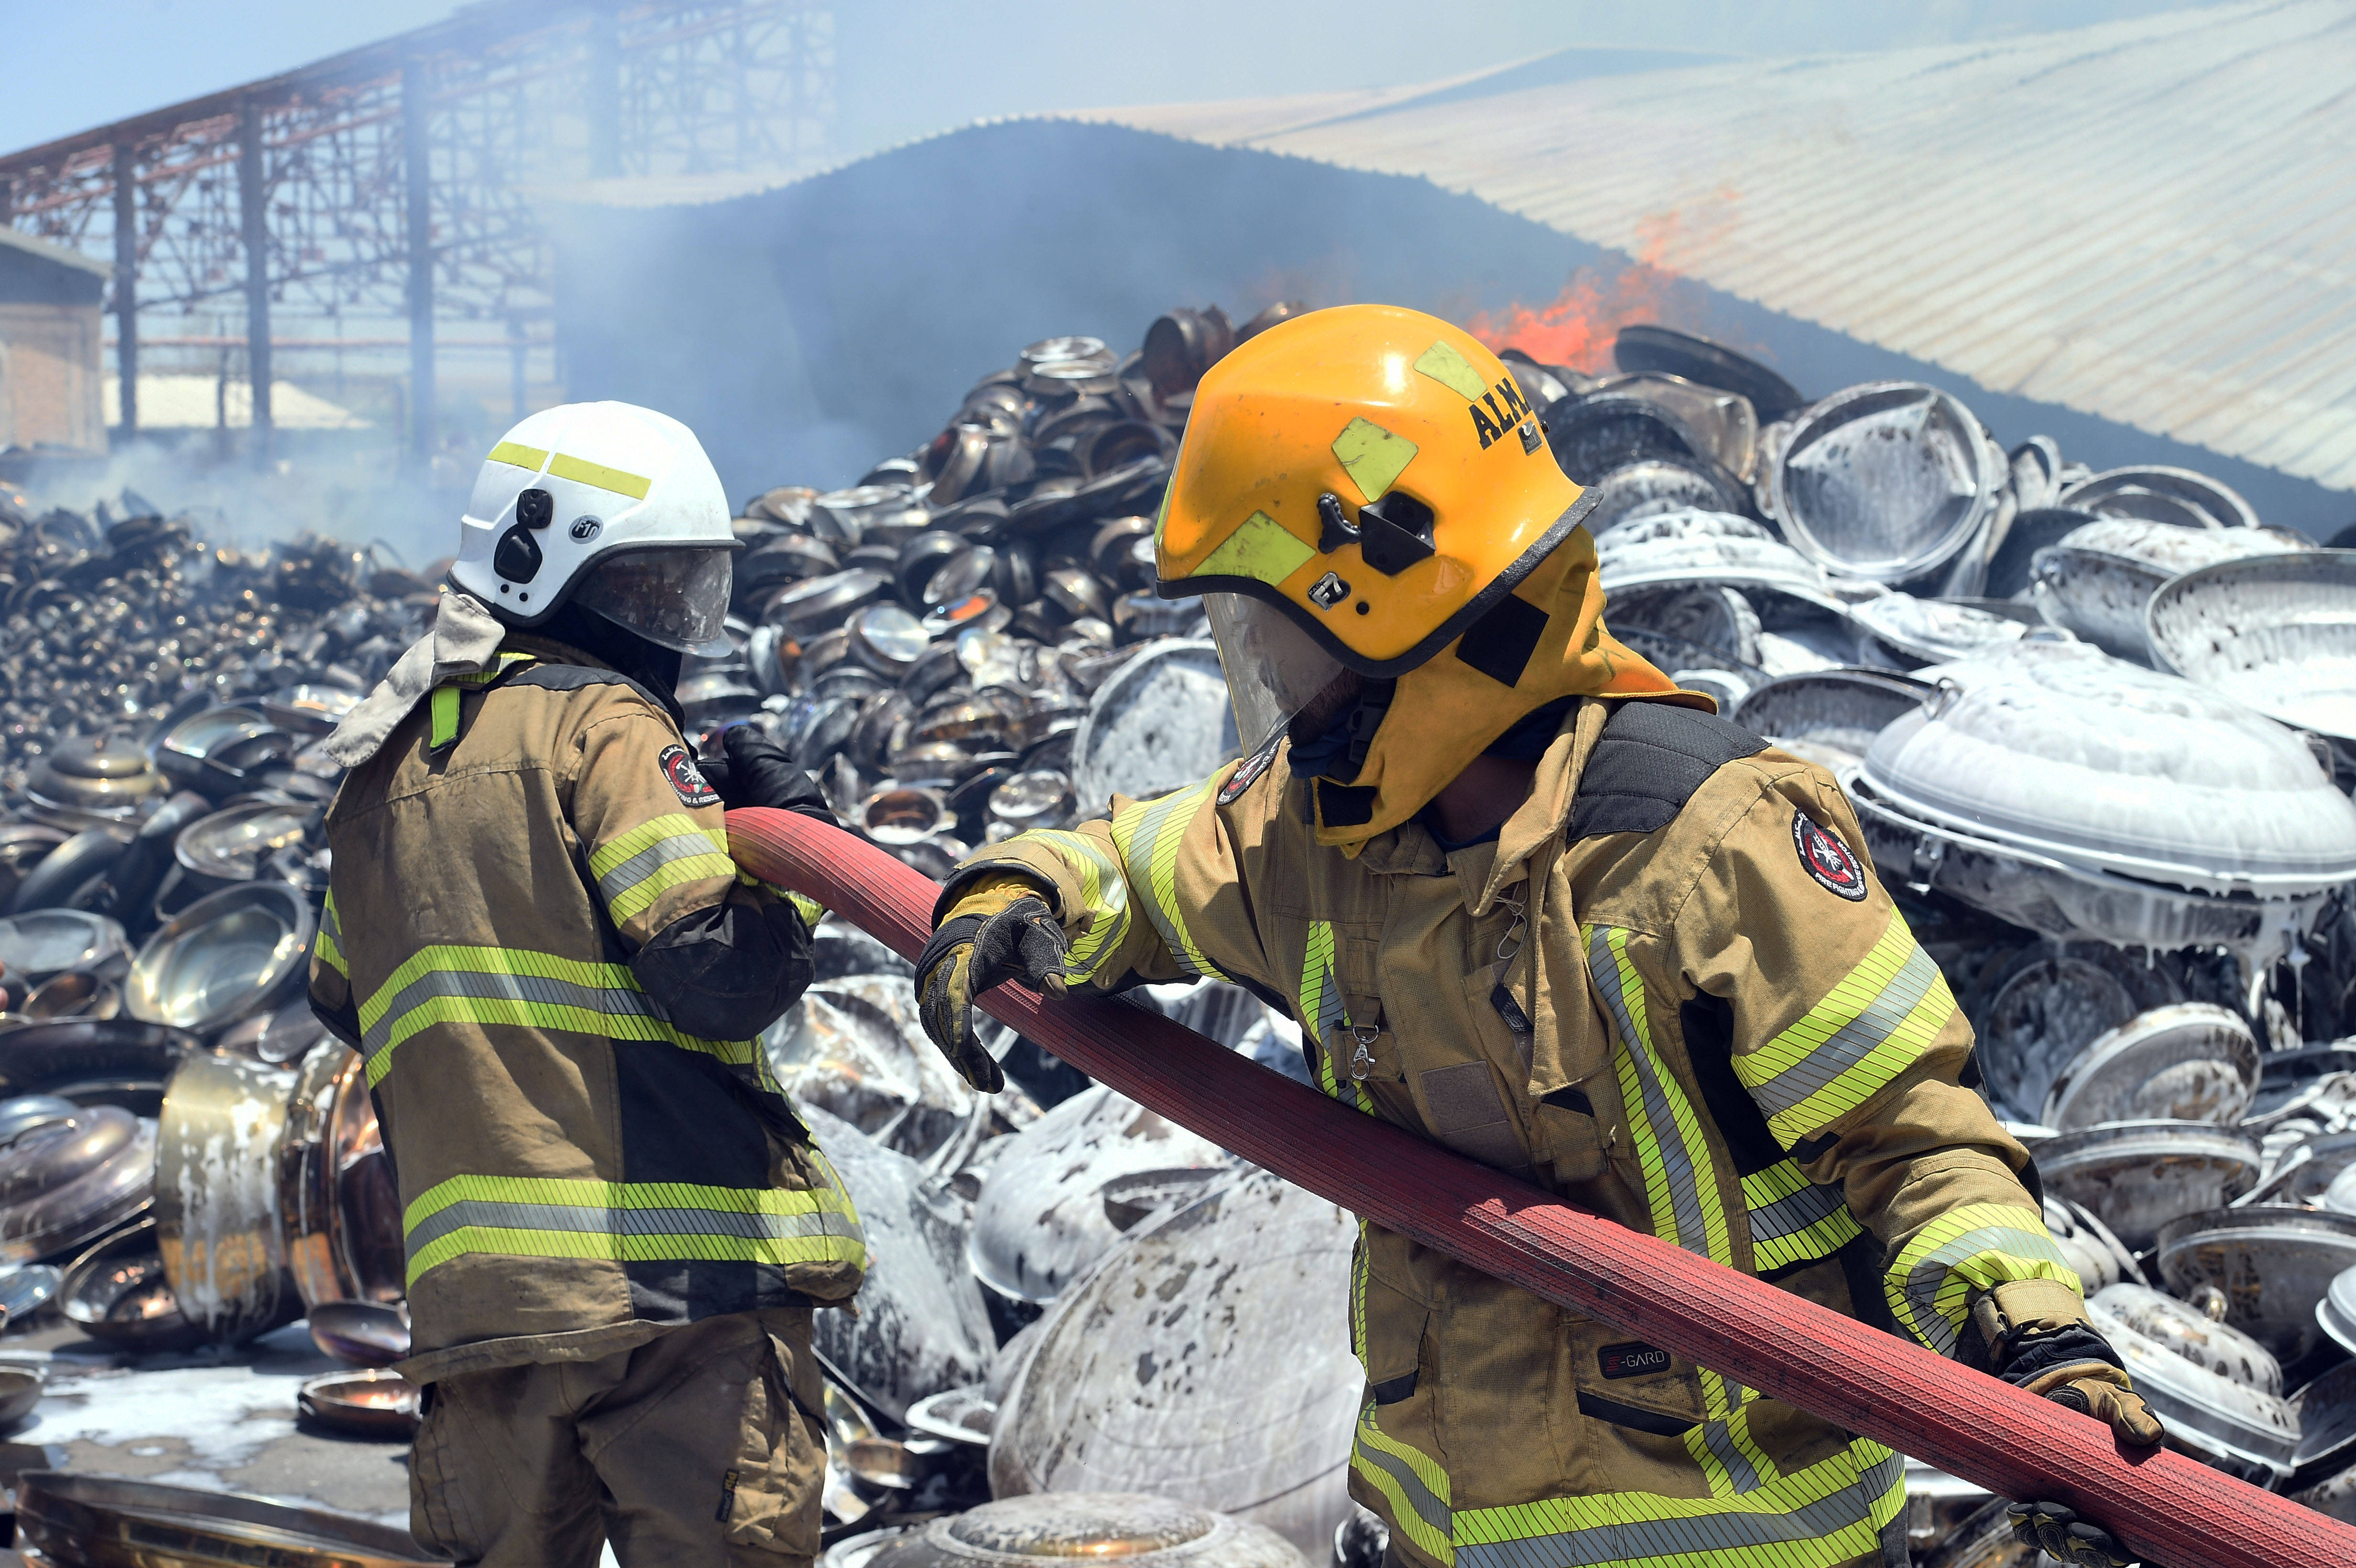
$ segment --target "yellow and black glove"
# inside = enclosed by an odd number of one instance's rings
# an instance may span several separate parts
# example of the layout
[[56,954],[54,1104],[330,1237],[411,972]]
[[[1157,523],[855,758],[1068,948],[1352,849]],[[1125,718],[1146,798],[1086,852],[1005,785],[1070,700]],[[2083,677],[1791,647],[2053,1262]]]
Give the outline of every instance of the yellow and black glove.
[[1009,875],[983,880],[951,907],[917,960],[916,981],[923,1028],[953,1067],[975,1089],[992,1093],[1004,1087],[1003,1072],[973,1031],[973,998],[1007,980],[1018,978],[1050,996],[1065,994],[1067,938],[1035,884],[1024,877]]
[[[2085,1320],[2078,1293],[2057,1281],[2039,1280],[2003,1284],[1972,1297],[1971,1311],[1991,1371],[2010,1383],[2107,1424],[2120,1443],[2144,1448],[2162,1442],[2166,1429],[2136,1392],[2112,1348]],[[2127,1568],[2136,1555],[2107,1531],[2056,1500],[2017,1502],[2008,1509],[2015,1539],[2079,1568]]]

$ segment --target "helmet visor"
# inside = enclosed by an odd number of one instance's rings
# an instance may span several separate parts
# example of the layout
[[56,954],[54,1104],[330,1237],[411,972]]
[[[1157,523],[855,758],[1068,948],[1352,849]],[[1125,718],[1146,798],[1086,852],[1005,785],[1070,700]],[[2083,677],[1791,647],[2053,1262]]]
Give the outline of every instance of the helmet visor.
[[573,592],[577,603],[659,646],[712,657],[730,651],[723,629],[732,588],[732,551],[725,548],[671,548],[625,552],[599,561]]
[[1281,610],[1240,593],[1213,592],[1202,595],[1237,717],[1238,734],[1248,753],[1344,673],[1343,665],[1323,651]]

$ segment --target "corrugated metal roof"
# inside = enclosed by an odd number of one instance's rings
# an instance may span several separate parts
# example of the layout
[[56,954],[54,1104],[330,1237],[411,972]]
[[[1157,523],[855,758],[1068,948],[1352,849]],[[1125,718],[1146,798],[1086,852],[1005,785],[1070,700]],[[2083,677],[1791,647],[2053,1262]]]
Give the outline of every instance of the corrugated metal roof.
[[1382,102],[1348,95],[1104,111],[1076,116],[1430,181],[1773,309],[1944,367],[1996,390],[2066,406],[2339,487],[2356,487],[2356,6],[2346,0],[2279,0],[2193,10],[1994,43],[1646,71],[1469,98],[1461,80]]

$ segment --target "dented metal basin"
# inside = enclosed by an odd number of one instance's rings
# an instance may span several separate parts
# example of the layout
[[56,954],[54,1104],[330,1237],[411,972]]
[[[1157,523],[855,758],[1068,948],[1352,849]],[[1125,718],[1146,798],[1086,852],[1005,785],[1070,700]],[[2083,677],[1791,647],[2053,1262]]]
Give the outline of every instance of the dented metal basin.
[[2290,725],[2356,742],[2356,550],[2335,549],[2222,563],[2183,575],[2154,592],[2147,610],[2147,629],[2157,663]]
[[1192,784],[1244,750],[1215,644],[1208,640],[1173,640],[1136,656],[1095,690],[1074,742],[1072,773],[1079,811],[1085,816],[1102,815],[1114,794],[1140,799]]
[[226,1341],[247,1339],[300,1317],[303,1304],[287,1269],[279,1183],[279,1153],[297,1075],[294,1070],[213,1051],[198,1051],[184,1060],[167,1085],[160,1120],[155,1179],[158,1246],[172,1289],[189,1322],[214,1339]]
[[2298,1359],[2325,1337],[2315,1311],[2337,1276],[2356,1264],[2356,1218],[2284,1206],[2253,1205],[2240,1210],[2216,1210],[2182,1217],[2162,1228],[2158,1238],[2159,1267],[2171,1290],[2182,1295],[2204,1284],[2216,1286],[2228,1299],[2227,1321],[2263,1343],[2286,1364]]
[[2256,1184],[2263,1160],[2258,1137],[2238,1129],[2190,1122],[2139,1120],[2062,1134],[2040,1145],[2037,1166],[2048,1190],[2091,1210],[2129,1248],[2138,1253],[2152,1246],[2165,1226],[2185,1216],[2219,1209]]
[[1118,1239],[1121,1232],[1102,1200],[1105,1188],[1118,1178],[1146,1171],[1229,1168],[1236,1163],[1227,1151],[1107,1088],[1099,1085],[1066,1100],[1014,1137],[991,1168],[975,1209],[968,1246],[973,1275],[987,1287],[1017,1303],[1042,1304],[1054,1299]]
[[1143,1488],[1273,1528],[1307,1555],[1322,1554],[1348,1511],[1347,1463],[1364,1385],[1341,1307],[1346,1297],[1355,1221],[1344,1210],[1266,1173],[1256,1173],[1138,1228],[1043,1319],[1038,1345],[1001,1405],[993,1428],[989,1473],[995,1494]]
[[2260,1066],[2257,1042],[2240,1015],[2212,1004],[2187,1002],[2144,1012],[2095,1039],[2057,1075],[2044,1102],[2041,1123],[2066,1131],[2115,1122],[2159,1119],[2234,1125],[2244,1116],[2255,1093]]
[[1826,750],[1837,754],[1843,765],[1854,765],[1886,725],[1918,706],[1937,688],[1894,672],[1845,667],[1783,676],[1750,690],[1730,715],[1736,724],[1781,745],[1798,744],[1816,749],[1804,754],[1820,762]]

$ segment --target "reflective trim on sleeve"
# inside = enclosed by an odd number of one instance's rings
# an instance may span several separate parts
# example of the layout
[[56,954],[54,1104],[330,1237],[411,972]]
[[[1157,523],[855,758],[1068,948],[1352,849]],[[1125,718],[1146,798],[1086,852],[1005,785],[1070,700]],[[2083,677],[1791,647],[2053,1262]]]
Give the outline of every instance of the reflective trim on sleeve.
[[625,965],[579,961],[525,950],[438,944],[422,948],[402,964],[360,1007],[359,1014],[369,1083],[373,1087],[389,1072],[396,1047],[421,1031],[444,1022],[517,1026],[675,1045],[738,1067],[755,1067],[763,1059],[755,1041],[712,1041],[679,1031]]
[[705,827],[685,814],[672,813],[646,821],[600,846],[591,856],[591,869],[616,925],[623,924],[650,905],[663,891],[687,883],[715,879],[734,880],[738,869],[728,855],[724,829]]
[[340,946],[341,929],[334,891],[331,886],[327,895],[314,948],[315,956],[327,967],[348,980],[348,966]]
[[1081,984],[1093,978],[1105,960],[1119,950],[1130,929],[1130,886],[1120,865],[1095,840],[1077,831],[1042,829],[1020,835],[1021,842],[1040,844],[1056,854],[1079,880],[1081,911],[1087,918],[1087,926],[1072,942],[1065,959],[1068,983]]
[[1452,1568],[1547,1568],[1643,1563],[1645,1568],[1826,1568],[1879,1552],[1880,1532],[1904,1506],[1903,1462],[1879,1445],[1860,1437],[1843,1452],[1738,1497],[1674,1498],[1641,1492],[1607,1493],[1454,1512]]
[[1132,805],[1115,816],[1110,829],[1130,883],[1143,895],[1144,907],[1179,968],[1193,976],[1227,982],[1230,978],[1206,957],[1191,934],[1175,887],[1177,860],[1181,844],[1197,812],[1209,805],[1222,775],[1216,774],[1198,784],[1151,802]]
[[470,1253],[628,1262],[693,1260],[767,1264],[841,1263],[863,1267],[867,1248],[855,1210],[840,1189],[748,1189],[675,1183],[626,1183],[458,1175],[435,1185],[408,1207],[403,1222],[410,1285],[437,1265]]
[[1967,1204],[1944,1214],[1922,1228],[1900,1251],[1885,1273],[1885,1295],[1898,1320],[1921,1341],[1942,1355],[1954,1355],[1967,1315],[1969,1292],[2004,1283],[2042,1278],[2059,1281],[2083,1295],[2083,1284],[2052,1241],[2038,1209],[1994,1204]]
[[814,931],[827,913],[826,908],[816,899],[798,892],[787,892],[783,895],[786,901],[791,905],[808,930]]
[[1752,1244],[1754,1269],[1764,1273],[1829,1257],[1864,1232],[1847,1207],[1839,1187],[1810,1183],[1795,1163],[1788,1158],[1764,1170],[1741,1178]]
[[1937,965],[1916,942],[1902,917],[1893,909],[1886,931],[1862,961],[1803,1018],[1756,1051],[1733,1057],[1738,1075],[1766,1115],[1771,1130],[1787,1149],[1815,1136],[1865,1103],[1915,1063],[1955,1012],[1954,1000]]

